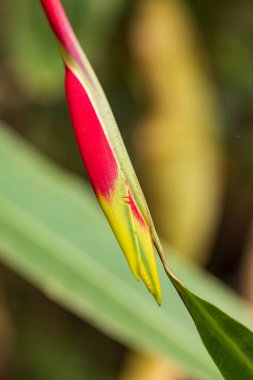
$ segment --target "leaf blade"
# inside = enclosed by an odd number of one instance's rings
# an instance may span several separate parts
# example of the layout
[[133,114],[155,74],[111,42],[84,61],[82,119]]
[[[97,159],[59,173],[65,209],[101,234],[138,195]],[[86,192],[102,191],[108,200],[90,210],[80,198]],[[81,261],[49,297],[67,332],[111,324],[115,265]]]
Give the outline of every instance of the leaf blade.
[[206,348],[215,363],[225,379],[234,380],[240,379],[245,380],[253,378],[253,333],[246,327],[234,319],[212,304],[199,297],[175,279],[171,278],[172,281],[194,321],[195,325]]
[[[183,363],[190,373],[199,373],[202,378],[221,379],[201,344],[197,335],[192,330],[192,322],[185,312],[175,292],[171,291],[170,299],[164,301],[162,309],[157,306],[139,283],[133,281],[122,256],[118,255],[119,249],[97,204],[83,183],[65,174],[36,153],[34,149],[27,146],[2,126],[0,130],[0,193],[1,197],[0,218],[0,247],[1,261],[20,274],[50,297],[88,321],[96,327],[126,344],[138,349],[173,357]],[[162,275],[163,287],[168,287],[167,277]],[[196,350],[192,351],[192,341]],[[96,238],[99,230],[100,239]]]
[[[0,259],[39,288],[50,297],[106,333],[135,348],[173,357],[183,363],[190,373],[212,380],[221,378],[208,356],[195,332],[191,321],[165,275],[161,273],[162,286],[170,296],[165,298],[162,309],[158,308],[150,299],[140,284],[133,282],[122,257],[117,254],[119,249],[95,201],[83,182],[65,174],[38,154],[33,148],[28,146],[2,126],[0,132]],[[170,254],[173,265],[181,275],[193,288],[202,290],[202,295],[207,298],[213,293],[217,293],[216,302],[227,308],[232,315],[253,327],[252,321],[243,310],[245,305],[220,286],[212,283],[208,275],[184,265]],[[96,238],[99,230],[101,242]],[[38,246],[41,233],[44,237]],[[50,248],[50,244],[55,241],[54,246]],[[74,268],[71,260],[75,261]],[[83,274],[79,274],[82,267]]]

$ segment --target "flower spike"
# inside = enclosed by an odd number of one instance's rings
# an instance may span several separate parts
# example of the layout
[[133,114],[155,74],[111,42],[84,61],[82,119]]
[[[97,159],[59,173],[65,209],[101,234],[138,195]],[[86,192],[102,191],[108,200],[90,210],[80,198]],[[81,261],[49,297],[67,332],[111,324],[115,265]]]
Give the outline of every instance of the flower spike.
[[161,303],[161,291],[154,250],[154,243],[161,255],[162,250],[145,200],[111,110],[103,91],[93,70],[80,46],[59,0],[40,0],[45,12],[58,41],[66,69],[65,82],[66,95],[71,118],[80,153],[93,189],[100,204],[124,253],[132,272],[136,279],[142,278],[146,286],[156,299],[159,304]]

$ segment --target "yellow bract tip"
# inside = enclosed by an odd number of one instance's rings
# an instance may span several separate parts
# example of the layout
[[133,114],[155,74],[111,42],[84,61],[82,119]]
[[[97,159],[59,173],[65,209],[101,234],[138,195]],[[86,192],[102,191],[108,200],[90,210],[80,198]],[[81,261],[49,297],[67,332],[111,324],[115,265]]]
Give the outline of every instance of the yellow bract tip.
[[[111,196],[110,201],[99,195],[98,199],[105,214],[123,251],[133,275],[138,281],[141,277],[147,288],[159,304],[161,304],[162,297],[160,283],[155,256],[155,250],[153,245],[149,226],[143,219],[143,223],[134,218],[130,205],[124,201],[122,194],[120,183],[117,183],[114,191]],[[119,178],[117,182],[120,182]]]

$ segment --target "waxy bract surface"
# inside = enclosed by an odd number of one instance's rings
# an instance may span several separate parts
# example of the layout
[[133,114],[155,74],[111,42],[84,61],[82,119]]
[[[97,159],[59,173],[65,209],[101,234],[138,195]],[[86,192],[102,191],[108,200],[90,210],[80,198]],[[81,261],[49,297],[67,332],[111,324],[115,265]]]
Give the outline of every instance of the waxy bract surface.
[[66,69],[65,85],[68,105],[74,130],[81,155],[93,189],[123,251],[134,276],[139,280],[140,276],[149,290],[160,304],[161,302],[161,291],[156,262],[153,241],[159,250],[160,245],[148,208],[112,113],[103,91],[88,61],[81,48],[69,23],[60,2],[56,0],[40,0],[43,6],[52,28],[57,36]]

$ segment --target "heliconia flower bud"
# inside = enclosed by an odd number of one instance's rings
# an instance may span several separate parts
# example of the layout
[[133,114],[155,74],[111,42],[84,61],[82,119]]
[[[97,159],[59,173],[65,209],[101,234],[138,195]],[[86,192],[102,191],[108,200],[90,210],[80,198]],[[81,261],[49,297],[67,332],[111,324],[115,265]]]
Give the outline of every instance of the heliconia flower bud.
[[75,134],[81,155],[90,181],[97,198],[104,212],[125,255],[132,272],[137,279],[141,277],[148,289],[154,296],[159,304],[161,303],[161,291],[155,256],[154,244],[160,253],[162,249],[159,241],[145,200],[109,105],[103,91],[93,70],[80,46],[63,9],[60,0],[40,0],[52,28],[58,40],[66,69],[65,86],[68,105]]

